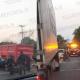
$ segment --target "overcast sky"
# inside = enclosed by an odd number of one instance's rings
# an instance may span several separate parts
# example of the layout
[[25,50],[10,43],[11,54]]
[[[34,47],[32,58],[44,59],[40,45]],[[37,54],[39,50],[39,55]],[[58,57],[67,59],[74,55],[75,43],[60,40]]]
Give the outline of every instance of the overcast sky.
[[26,33],[28,37],[29,35],[32,36],[34,39],[35,34],[32,35],[32,31],[31,31],[33,27],[35,31],[36,25],[36,21],[37,23],[36,18],[36,0],[0,0],[0,41],[3,40],[8,40],[6,41],[10,40],[17,41],[21,39],[21,35],[18,33],[21,31],[21,27],[20,29],[19,25],[25,25],[24,29],[25,31],[29,31],[30,29],[30,34],[28,33]]
[[80,0],[53,0],[53,4],[55,9],[56,20],[57,30],[58,34],[62,34],[66,39],[71,39],[73,35],[72,34],[75,28],[77,28],[80,24]]
[[[35,31],[36,25],[36,0],[0,0],[0,41],[3,40],[18,40],[16,41],[20,40],[21,36],[18,34],[16,33],[20,32],[21,28],[20,30],[20,27],[18,27],[20,24],[25,25],[25,31],[30,30],[32,30],[33,26]],[[57,33],[62,35],[63,36],[67,39],[71,39],[72,38],[72,34],[75,28],[80,25],[80,0],[51,0],[53,1],[53,5],[55,12],[56,19]],[[36,34],[33,34],[33,38],[35,35]],[[18,37],[18,39],[15,38]]]

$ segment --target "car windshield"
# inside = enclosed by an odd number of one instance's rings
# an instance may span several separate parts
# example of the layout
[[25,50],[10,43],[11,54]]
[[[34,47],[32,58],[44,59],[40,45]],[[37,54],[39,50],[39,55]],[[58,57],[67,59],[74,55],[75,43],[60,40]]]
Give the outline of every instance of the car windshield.
[[80,57],[77,56],[80,56],[80,13],[80,0],[35,0],[0,0],[0,80],[19,80],[25,78],[29,78],[26,80],[61,80],[61,79],[65,80],[70,80],[74,78],[75,80],[79,79],[80,69]]

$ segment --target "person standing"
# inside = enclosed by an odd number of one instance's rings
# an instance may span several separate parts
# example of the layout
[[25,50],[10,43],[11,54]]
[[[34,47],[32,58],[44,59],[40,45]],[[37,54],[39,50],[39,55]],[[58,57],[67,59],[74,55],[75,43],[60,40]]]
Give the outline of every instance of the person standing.
[[17,60],[18,68],[19,73],[20,75],[24,73],[25,75],[25,71],[26,65],[25,66],[26,60],[26,55],[21,51],[19,56]]
[[9,55],[8,60],[7,58],[7,63],[8,69],[10,73],[10,74],[14,74],[14,59],[12,55]]
[[26,56],[26,65],[27,71],[30,71],[31,70],[30,66],[31,68],[31,60],[29,56],[27,54]]

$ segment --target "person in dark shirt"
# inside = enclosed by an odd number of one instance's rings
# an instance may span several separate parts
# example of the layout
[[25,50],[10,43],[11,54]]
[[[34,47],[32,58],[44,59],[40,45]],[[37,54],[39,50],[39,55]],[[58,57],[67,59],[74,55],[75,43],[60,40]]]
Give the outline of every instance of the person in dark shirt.
[[7,63],[8,69],[11,75],[12,74],[14,73],[14,59],[12,55],[9,55],[8,60],[7,58]]
[[20,74],[24,73],[25,75],[25,71],[26,65],[25,67],[26,59],[26,55],[21,51],[19,56],[17,60],[17,62],[19,69],[18,67],[19,74]]
[[31,60],[29,56],[27,54],[26,56],[26,65],[27,71],[30,71],[31,70],[30,66],[31,68]]

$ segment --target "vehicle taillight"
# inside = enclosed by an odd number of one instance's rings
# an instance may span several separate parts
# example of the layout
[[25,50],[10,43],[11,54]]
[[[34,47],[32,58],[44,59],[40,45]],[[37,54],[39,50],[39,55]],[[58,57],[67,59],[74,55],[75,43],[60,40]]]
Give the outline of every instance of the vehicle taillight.
[[36,80],[45,80],[40,76],[36,76]]

